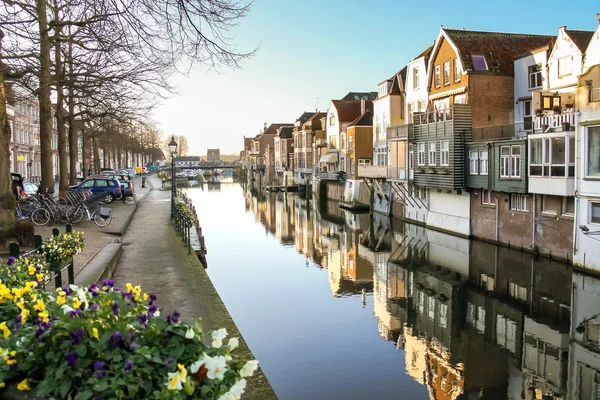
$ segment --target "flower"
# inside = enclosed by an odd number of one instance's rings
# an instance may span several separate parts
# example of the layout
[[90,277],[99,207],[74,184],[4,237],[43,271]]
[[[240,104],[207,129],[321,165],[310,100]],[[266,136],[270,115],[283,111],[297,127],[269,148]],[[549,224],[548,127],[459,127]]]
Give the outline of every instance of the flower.
[[166,319],[169,325],[170,324],[172,323],[175,324],[179,322],[180,314],[177,310],[174,310],[173,314],[168,316],[167,317]]
[[183,365],[178,364],[178,371],[172,373],[168,373],[168,381],[166,384],[169,390],[181,390],[183,386],[182,387],[182,383],[185,383],[187,378],[187,371]]
[[153,305],[156,300],[156,294],[152,293],[149,294],[150,301],[148,305],[151,306]]
[[252,376],[257,369],[259,364],[257,360],[250,360],[244,365],[240,371],[240,376],[243,378]]
[[74,346],[80,344],[83,337],[84,332],[82,328],[78,328],[75,332],[70,332],[69,334],[72,340],[72,345]]
[[204,364],[208,371],[206,376],[210,379],[222,380],[227,369],[226,361],[225,357],[221,356],[212,357],[204,356],[204,360],[205,364]]
[[8,338],[9,337],[11,333],[9,329],[6,325],[6,322],[2,322],[1,324],[0,322],[0,331],[2,331],[4,338]]
[[97,339],[95,340],[99,340],[99,333],[97,328],[93,326],[92,331],[91,337]]
[[124,368],[125,372],[130,372],[132,370],[134,362],[130,360],[128,360]]
[[232,351],[236,349],[239,345],[239,339],[234,337],[235,338],[230,338],[228,342],[228,346],[229,351]]
[[121,334],[117,331],[110,337],[110,341],[111,349],[113,349],[113,350],[124,342],[124,340]]
[[29,391],[30,389],[30,387],[28,385],[28,379],[26,378],[18,384],[17,388],[21,391]]
[[66,362],[68,366],[72,368],[75,367],[77,360],[77,354],[74,350],[73,352],[68,353],[65,357]]
[[36,268],[34,266],[30,265],[28,268],[28,275],[32,275],[31,276],[36,274]]
[[229,392],[233,395],[235,400],[240,400],[243,393],[244,393],[246,386],[247,383],[245,379],[242,379],[236,383],[230,388]]
[[74,297],[73,300],[73,307],[74,309],[78,309],[81,305],[81,301],[80,300],[78,297]]
[[112,310],[115,316],[118,316],[119,314],[119,305],[118,301],[114,301],[112,306]]
[[194,329],[190,327],[186,332],[185,337],[187,339],[193,339],[195,335]]
[[38,311],[40,311],[40,312],[45,310],[45,305],[44,303],[40,298],[36,303],[33,308]]
[[7,264],[8,266],[12,266],[16,260],[16,258],[12,256],[10,256],[7,260]]
[[215,348],[220,348],[222,345],[222,340],[227,336],[227,332],[225,328],[221,328],[221,329],[212,332],[212,346]]
[[103,370],[105,365],[105,362],[101,361],[98,361],[94,362],[94,369],[97,370]]

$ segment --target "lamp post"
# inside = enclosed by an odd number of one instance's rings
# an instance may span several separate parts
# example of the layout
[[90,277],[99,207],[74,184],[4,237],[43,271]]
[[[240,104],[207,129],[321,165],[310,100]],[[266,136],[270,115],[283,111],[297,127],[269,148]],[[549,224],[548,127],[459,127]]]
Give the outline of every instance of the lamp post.
[[171,156],[172,176],[172,182],[171,205],[171,218],[174,218],[175,207],[174,203],[176,192],[175,166],[174,162],[174,158],[176,154],[177,150],[177,143],[172,135],[172,138],[168,145]]

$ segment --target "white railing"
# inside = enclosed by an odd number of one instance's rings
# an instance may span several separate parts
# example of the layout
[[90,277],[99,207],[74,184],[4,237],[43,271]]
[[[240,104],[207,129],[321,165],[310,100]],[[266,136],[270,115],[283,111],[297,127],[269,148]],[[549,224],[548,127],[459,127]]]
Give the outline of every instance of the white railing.
[[544,132],[550,132],[554,128],[561,128],[563,123],[567,123],[571,125],[575,125],[575,114],[573,109],[562,110],[560,113],[546,112],[541,115],[536,116],[535,129],[541,130]]
[[387,166],[361,165],[358,165],[358,177],[377,178],[385,178],[387,174]]
[[590,101],[600,101],[600,87],[598,88],[592,88],[590,91]]
[[387,179],[392,180],[398,180],[405,181],[406,179],[406,168],[402,168],[388,167],[387,170]]

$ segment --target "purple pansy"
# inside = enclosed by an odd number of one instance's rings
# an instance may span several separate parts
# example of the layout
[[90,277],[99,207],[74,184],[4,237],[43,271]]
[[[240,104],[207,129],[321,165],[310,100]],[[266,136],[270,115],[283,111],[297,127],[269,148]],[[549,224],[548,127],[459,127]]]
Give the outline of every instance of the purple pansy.
[[72,368],[75,367],[77,360],[77,353],[73,351],[73,352],[68,353],[65,357],[66,362],[68,366]]
[[119,316],[119,305],[118,301],[114,301],[112,306],[112,310],[115,316]]
[[124,369],[126,373],[127,372],[130,372],[132,370],[133,366],[133,361],[129,360],[128,360],[126,364]]
[[83,337],[84,332],[82,328],[78,328],[75,332],[70,332],[69,334],[72,340],[72,345],[75,346],[81,343],[81,341]]
[[149,296],[150,300],[149,302],[149,306],[152,306],[156,300],[156,294],[152,293],[150,293]]
[[110,341],[111,349],[115,350],[114,349],[119,346],[124,342],[124,340],[121,334],[117,331],[110,337]]
[[12,266],[16,260],[16,258],[12,256],[10,256],[7,260],[7,264],[8,266]]

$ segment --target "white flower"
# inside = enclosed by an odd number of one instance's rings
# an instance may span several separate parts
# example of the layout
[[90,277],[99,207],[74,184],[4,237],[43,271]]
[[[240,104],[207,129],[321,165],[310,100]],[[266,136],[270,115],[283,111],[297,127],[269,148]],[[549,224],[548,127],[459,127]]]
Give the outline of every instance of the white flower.
[[236,400],[235,396],[230,392],[226,392],[226,393],[219,397],[218,400]]
[[195,374],[205,362],[205,356],[207,355],[204,355],[195,362],[190,365],[190,369],[191,373]]
[[212,346],[215,348],[220,348],[222,345],[223,338],[224,340],[227,335],[227,332],[225,328],[221,328],[221,329],[212,332]]
[[185,336],[185,338],[188,339],[193,339],[195,335],[194,330],[191,328],[190,328],[186,331]]
[[212,358],[207,355],[204,359],[205,363],[204,364],[208,371],[207,373],[207,377],[212,380],[222,380],[227,369],[226,361],[225,357],[221,356],[217,356]]
[[61,309],[63,310],[64,314],[66,314],[74,310],[73,308],[66,304],[65,304],[63,305],[62,305]]
[[247,362],[246,363],[242,368],[240,371],[240,376],[243,377],[248,377],[252,376],[257,369],[258,367],[258,361],[256,360],[252,360]]
[[166,384],[169,390],[180,390],[183,388],[182,383],[185,383],[187,378],[187,371],[183,365],[178,364],[178,371],[172,373],[168,373],[168,381]]
[[234,350],[239,346],[239,342],[238,338],[237,338],[233,337],[235,338],[230,338],[228,344],[229,351],[233,351]]
[[234,396],[235,400],[240,400],[243,393],[244,393],[246,386],[246,379],[242,379],[239,381],[230,388],[229,393],[230,393]]
[[[84,309],[86,309],[89,307],[89,303],[86,295],[86,291],[82,288],[78,288],[80,289],[77,292],[77,296],[81,302],[82,303],[84,304]],[[71,285],[72,288],[75,285]]]

